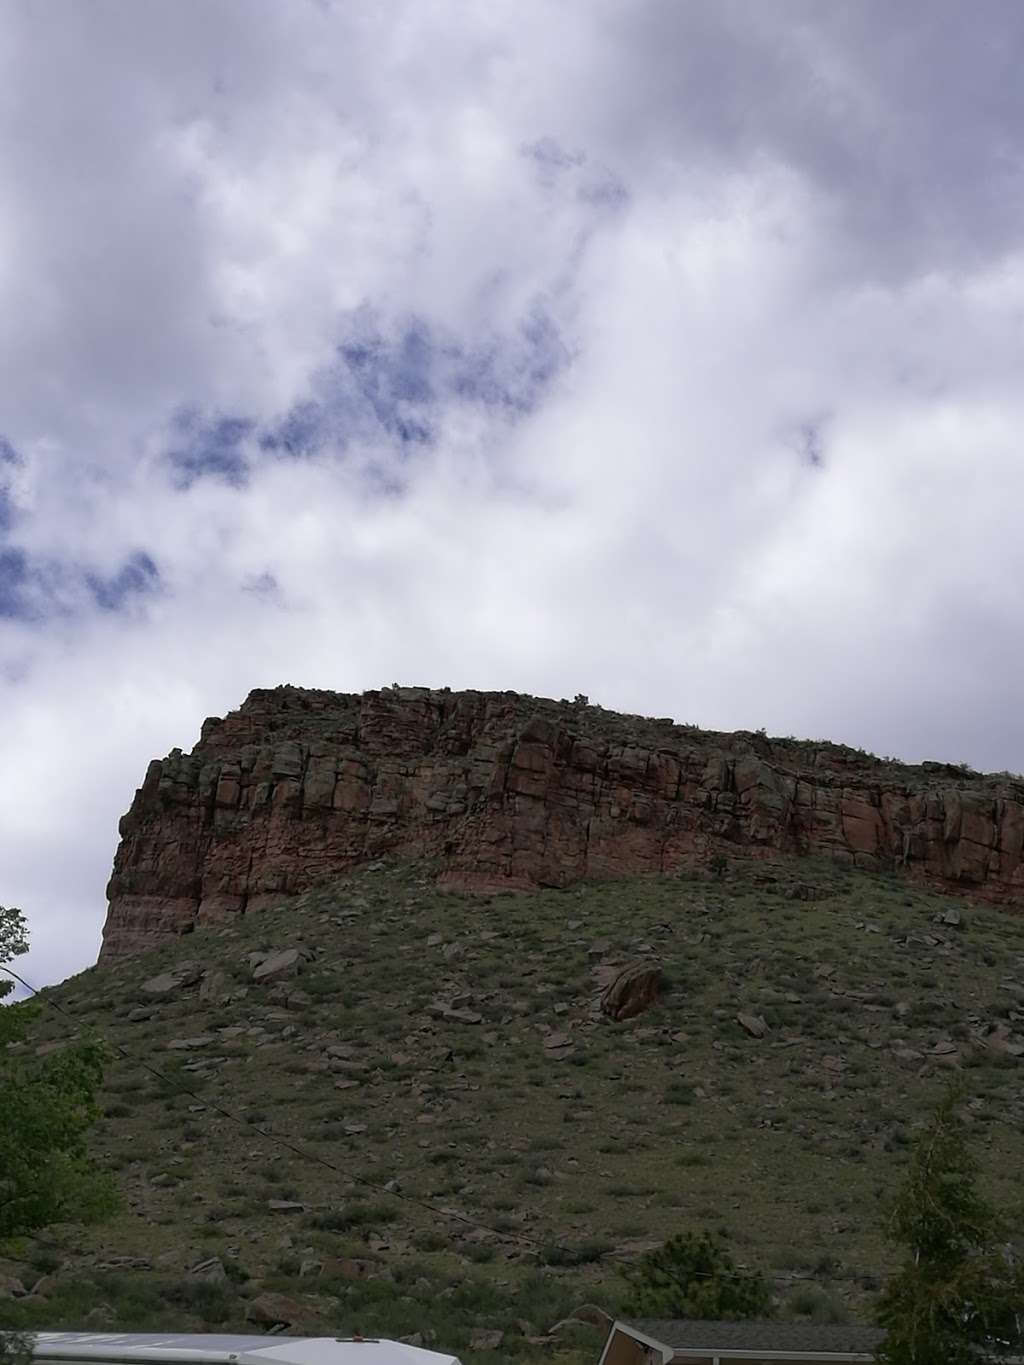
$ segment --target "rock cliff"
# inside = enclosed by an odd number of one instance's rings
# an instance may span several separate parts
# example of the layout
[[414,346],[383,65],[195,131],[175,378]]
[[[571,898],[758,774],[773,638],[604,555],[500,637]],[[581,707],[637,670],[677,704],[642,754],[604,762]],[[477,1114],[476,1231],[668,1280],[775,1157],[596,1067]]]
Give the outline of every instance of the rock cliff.
[[567,885],[578,879],[673,871],[706,863],[720,853],[764,858],[818,852],[861,867],[902,869],[913,879],[1010,906],[1024,906],[1024,783],[1008,775],[984,776],[944,764],[905,765],[837,745],[702,731],[670,721],[622,715],[577,700],[560,702],[517,695],[397,687],[353,695],[286,686],[253,692],[236,712],[206,721],[196,748],[152,762],[119,831],[101,960],[129,955],[202,924],[281,903],[319,880],[385,854],[435,858],[444,885],[473,892]]

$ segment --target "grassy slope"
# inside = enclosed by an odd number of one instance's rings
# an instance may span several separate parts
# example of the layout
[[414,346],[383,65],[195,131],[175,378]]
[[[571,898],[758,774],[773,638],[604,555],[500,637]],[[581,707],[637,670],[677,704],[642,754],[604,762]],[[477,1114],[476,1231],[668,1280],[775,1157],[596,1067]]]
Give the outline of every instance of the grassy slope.
[[[253,1291],[277,1289],[303,1300],[309,1331],[420,1332],[465,1356],[473,1327],[503,1327],[506,1355],[591,1360],[600,1334],[571,1331],[550,1348],[527,1343],[583,1298],[615,1308],[621,1280],[603,1251],[661,1239],[682,1227],[709,1225],[727,1231],[737,1260],[775,1273],[785,1311],[864,1313],[889,1257],[879,1231],[884,1204],[902,1175],[908,1132],[950,1076],[946,1065],[895,1054],[957,1042],[987,1190],[1019,1224],[1023,1064],[971,1046],[976,1024],[1024,1017],[1024,919],[927,894],[904,884],[806,861],[769,867],[740,864],[723,880],[645,879],[479,901],[436,892],[424,868],[385,865],[307,895],[302,905],[199,933],[115,970],[86,972],[52,992],[82,1031],[93,1029],[168,1073],[168,1085],[123,1059],[112,1063],[95,1151],[119,1175],[124,1210],[101,1229],[58,1229],[56,1248],[30,1253],[38,1269],[62,1264],[49,1303],[21,1309],[37,1325],[80,1325],[89,1310],[106,1305],[93,1319],[124,1327],[240,1325]],[[214,1099],[352,1173],[466,1214],[501,1232],[574,1247],[576,1265],[358,1186],[196,1106]],[[671,987],[658,1007],[627,1023],[592,1018],[594,964],[651,951],[663,962]],[[129,1022],[143,980],[183,957],[220,968],[239,999],[205,1005],[194,986],[157,1006],[150,1020]],[[307,997],[288,1007],[251,981],[247,953],[303,942],[317,958],[289,988]],[[320,1277],[298,1275],[302,1260],[349,1257],[372,1261],[376,1277],[353,1285],[331,1267]],[[434,996],[467,992],[482,1023],[440,1022],[426,1012]],[[329,1044],[351,1044],[360,1084],[338,1090],[347,1073],[321,1070]],[[196,1286],[187,1268],[218,1254],[232,1273],[226,1287]],[[547,1028],[572,1035],[573,1055],[556,1061],[542,1045]],[[232,1029],[196,1053],[168,1051],[168,1041]],[[765,1016],[770,1033],[750,1039],[734,1020],[740,1009]],[[66,1036],[73,1026],[50,1010],[38,1029],[40,1041]],[[153,1271],[101,1270],[116,1255],[150,1257]],[[934,916],[954,906],[964,914],[962,929],[935,925]],[[304,1212],[271,1213],[270,1199],[302,1201]]]

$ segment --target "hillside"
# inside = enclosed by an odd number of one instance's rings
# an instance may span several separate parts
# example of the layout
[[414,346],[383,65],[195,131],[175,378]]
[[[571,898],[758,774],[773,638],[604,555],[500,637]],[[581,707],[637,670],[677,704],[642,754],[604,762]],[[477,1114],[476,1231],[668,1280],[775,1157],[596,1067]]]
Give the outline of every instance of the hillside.
[[[1024,920],[1003,910],[942,896],[899,875],[879,876],[814,858],[763,864],[739,857],[723,868],[475,898],[437,888],[440,863],[384,861],[312,888],[280,908],[204,926],[146,953],[88,971],[46,994],[71,1017],[46,1010],[33,1044],[42,1048],[91,1029],[132,1054],[112,1063],[94,1150],[119,1178],[125,1206],[105,1227],[56,1229],[47,1248],[25,1247],[8,1269],[28,1282],[52,1269],[44,1295],[18,1301],[25,1320],[52,1326],[241,1325],[251,1304],[268,1291],[289,1296],[294,1329],[424,1336],[475,1361],[496,1358],[475,1331],[502,1330],[501,1353],[523,1359],[593,1361],[602,1333],[583,1324],[547,1331],[581,1301],[615,1307],[621,1286],[615,1262],[681,1228],[708,1225],[726,1231],[737,1259],[773,1273],[783,1313],[864,1313],[887,1262],[880,1212],[903,1172],[908,1135],[954,1068],[961,1072],[988,1192],[1019,1222],[1022,1216]],[[621,1023],[594,1010],[595,992],[615,965],[640,959],[660,962],[669,985],[655,1006]],[[256,1125],[337,1167],[339,1174],[256,1133]],[[255,1127],[242,1132],[216,1105]]]
[[355,695],[288,687],[253,692],[236,712],[205,721],[197,746],[153,762],[125,818],[111,878],[103,958],[132,955],[200,925],[279,906],[323,880],[385,855],[431,859],[441,886],[479,891],[568,886],[581,880],[681,871],[726,855],[771,860],[785,854],[816,854],[866,870],[902,869],[920,885],[1018,907],[1024,904],[1024,782],[1010,774],[980,775],[953,764],[908,765],[835,744],[701,731],[694,726],[610,712],[580,697],[571,702],[507,694],[395,687]]

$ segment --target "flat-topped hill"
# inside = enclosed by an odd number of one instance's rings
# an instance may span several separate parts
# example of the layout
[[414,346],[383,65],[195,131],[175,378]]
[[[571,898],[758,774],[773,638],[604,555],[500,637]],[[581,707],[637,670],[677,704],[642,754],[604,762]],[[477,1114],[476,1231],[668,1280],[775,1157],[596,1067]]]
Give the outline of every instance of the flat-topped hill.
[[693,726],[609,712],[580,698],[562,702],[520,695],[395,687],[355,695],[282,686],[255,692],[227,718],[207,720],[196,748],[153,761],[120,829],[102,957],[132,954],[201,925],[284,904],[321,880],[386,855],[432,859],[442,886],[482,892],[542,887],[706,866],[719,857],[825,854],[836,862],[870,870],[900,868],[917,883],[1015,907],[1024,903],[1024,783],[1009,774],[986,776],[937,762],[911,766],[829,743],[699,731]]

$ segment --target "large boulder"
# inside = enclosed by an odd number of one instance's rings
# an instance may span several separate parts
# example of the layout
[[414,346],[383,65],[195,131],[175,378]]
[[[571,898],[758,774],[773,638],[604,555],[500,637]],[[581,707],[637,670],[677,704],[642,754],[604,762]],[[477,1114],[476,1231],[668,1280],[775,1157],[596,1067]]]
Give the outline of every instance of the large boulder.
[[296,975],[304,968],[304,958],[300,949],[294,947],[280,950],[267,957],[253,969],[253,981],[261,984],[279,980]]
[[747,1012],[741,1012],[736,1017],[738,1024],[750,1037],[757,1039],[763,1039],[770,1028],[763,1016]]
[[202,968],[196,961],[186,961],[145,981],[140,988],[140,993],[148,999],[160,999],[175,995],[199,981],[203,973]]
[[205,974],[199,992],[199,997],[202,1002],[209,1004],[225,1003],[231,996],[231,984],[225,972],[218,969],[210,969]]
[[611,1018],[620,1021],[636,1016],[652,1006],[663,989],[664,979],[660,966],[655,962],[643,961],[631,964],[619,971],[603,991],[600,1002],[602,1012]]
[[248,1306],[246,1316],[249,1321],[263,1326],[291,1326],[309,1316],[308,1312],[294,1299],[284,1294],[272,1292],[265,1292],[253,1299]]
[[499,1329],[482,1328],[476,1330],[471,1334],[469,1344],[472,1351],[490,1351],[497,1350],[501,1345],[504,1339],[504,1333]]
[[195,1279],[210,1283],[224,1283],[227,1279],[226,1269],[219,1257],[212,1257],[193,1265],[189,1272],[189,1277]]

